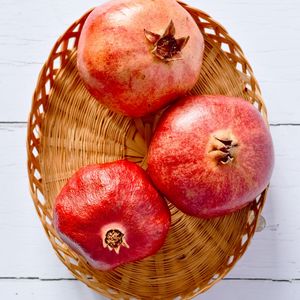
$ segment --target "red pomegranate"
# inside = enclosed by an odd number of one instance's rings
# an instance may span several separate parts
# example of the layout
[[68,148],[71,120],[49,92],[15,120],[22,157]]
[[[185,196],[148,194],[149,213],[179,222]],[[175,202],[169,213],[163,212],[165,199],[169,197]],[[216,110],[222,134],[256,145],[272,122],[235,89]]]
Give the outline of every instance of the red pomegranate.
[[203,56],[204,42],[202,34],[190,14],[174,0],[112,0],[94,9],[87,19],[82,30],[78,47],[78,58],[77,62],[79,73],[90,93],[103,104],[115,111],[131,117],[138,117],[146,115],[159,109],[175,98],[186,93],[195,85],[199,76]]
[[166,204],[151,184],[145,172],[135,164],[124,160],[110,163],[86,166],[75,173],[63,188],[56,199],[54,209],[54,225],[61,238],[75,251],[85,257],[92,267],[102,270],[109,270],[126,263],[142,259],[156,253],[164,243],[170,224],[170,213]]
[[271,136],[268,128],[257,109],[243,99],[223,96],[190,96],[182,99],[167,111],[157,128],[150,146],[148,160],[148,171],[154,183],[168,198],[174,205],[187,214],[194,216],[206,218],[228,214],[241,208],[254,199],[265,189],[269,182],[274,164],[274,156]]

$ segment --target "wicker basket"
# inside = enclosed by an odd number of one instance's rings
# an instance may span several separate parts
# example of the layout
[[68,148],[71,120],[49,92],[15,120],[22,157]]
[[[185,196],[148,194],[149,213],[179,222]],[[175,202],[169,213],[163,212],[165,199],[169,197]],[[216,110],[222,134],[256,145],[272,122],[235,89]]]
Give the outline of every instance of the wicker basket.
[[[53,200],[67,180],[78,168],[91,163],[113,161],[124,157],[145,167],[146,163],[145,158],[150,138],[160,113],[154,117],[142,119],[132,119],[115,114],[99,104],[88,93],[77,74],[76,65],[76,50],[81,29],[89,13],[88,12],[72,25],[56,43],[40,73],[34,95],[28,125],[27,147],[28,153],[28,170],[31,193],[37,212],[51,243],[59,258],[74,275],[78,279],[96,291],[112,299],[190,299],[208,289],[227,274],[245,251],[255,231],[259,215],[266,198],[266,190],[246,208],[227,216],[208,220],[197,219],[185,215],[170,205],[172,216],[172,226],[165,245],[156,255],[135,263],[128,264],[109,272],[97,271],[90,267],[84,258],[78,255],[62,242],[53,228],[52,219],[52,210]],[[244,97],[257,107],[267,122],[267,115],[257,82],[253,75],[252,70],[241,49],[222,26],[205,13],[182,3],[180,4],[192,15],[204,35],[206,44],[204,62],[199,80],[191,93],[196,94],[220,94]]]

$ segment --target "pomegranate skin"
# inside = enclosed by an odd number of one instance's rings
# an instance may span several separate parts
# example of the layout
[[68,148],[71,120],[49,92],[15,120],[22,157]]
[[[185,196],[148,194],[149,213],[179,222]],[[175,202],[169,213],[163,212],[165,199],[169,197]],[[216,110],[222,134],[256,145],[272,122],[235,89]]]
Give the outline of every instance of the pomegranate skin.
[[[114,0],[101,5],[93,10],[86,20],[80,36],[77,55],[77,64],[79,73],[89,92],[102,104],[114,111],[132,117],[139,117],[147,115],[158,110],[176,98],[183,95],[195,85],[199,77],[204,51],[204,39],[197,25],[189,13],[174,0]],[[145,30],[162,35],[172,20],[175,27],[175,39],[190,37],[181,52],[183,58],[172,61],[165,61],[152,54],[153,46],[145,36]]]
[[155,253],[160,249],[164,242],[170,226],[170,212],[165,202],[151,184],[147,175],[142,169],[133,163],[122,160],[116,162],[87,166],[82,168],[72,176],[56,198],[54,209],[54,225],[61,238],[75,251],[85,257],[91,266],[100,270],[109,270],[123,264],[142,259]]
[[252,201],[267,187],[272,173],[274,162],[274,153],[271,135],[267,126],[257,109],[243,99],[223,96],[189,96],[181,99],[165,113],[156,130],[150,145],[148,156],[148,172],[157,188],[179,209],[187,214],[198,217],[207,218],[225,215],[235,211],[245,206]]

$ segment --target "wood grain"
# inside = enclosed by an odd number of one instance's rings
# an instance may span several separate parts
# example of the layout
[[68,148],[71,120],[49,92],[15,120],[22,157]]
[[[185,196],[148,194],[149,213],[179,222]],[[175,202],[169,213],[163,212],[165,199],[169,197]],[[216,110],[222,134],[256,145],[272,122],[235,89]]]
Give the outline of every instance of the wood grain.
[[[56,257],[44,233],[35,211],[29,194],[27,184],[25,142],[26,125],[7,125],[1,124],[0,129],[0,181],[1,199],[0,222],[0,234],[8,247],[0,247],[0,277],[16,277],[65,278],[73,278]],[[230,278],[258,278],[291,280],[300,277],[300,230],[298,218],[300,211],[299,199],[300,189],[299,179],[300,175],[300,162],[298,158],[298,151],[300,144],[298,138],[290,138],[300,136],[300,126],[279,126],[271,128],[276,150],[276,163],[268,200],[263,213],[267,221],[267,225],[264,231],[256,234],[247,252],[230,274]]]
[[[88,289],[81,283],[77,281],[68,281],[64,280],[54,281],[43,281],[36,279],[27,280],[23,279],[14,280],[12,279],[7,279],[5,280],[0,280],[1,297],[4,299],[41,300],[39,299],[48,300],[66,299],[79,300],[104,300],[107,299]],[[286,282],[258,281],[248,280],[241,280],[237,281],[233,280],[224,280],[206,293],[195,298],[195,300],[224,300],[231,299],[235,300],[239,299],[248,300],[257,300],[276,299],[280,300],[284,299],[293,300],[298,300],[300,292],[300,281]]]
[[[268,108],[271,123],[300,123],[299,110],[290,107],[297,107],[298,101],[297,96],[300,77],[300,64],[297,58],[300,51],[300,4],[298,0],[270,0],[262,1],[258,0],[248,1],[232,0],[228,1],[212,0],[208,1],[186,0],[189,4],[204,10],[225,26],[230,33],[241,45],[253,68],[256,76],[261,85],[263,94]],[[60,1],[56,0],[48,1],[32,0],[28,1],[8,0],[0,0],[0,24],[1,28],[0,39],[0,84],[2,109],[0,111],[0,121],[25,121],[30,107],[32,92],[34,88],[39,70],[49,53],[58,36],[62,34],[71,23],[91,7],[104,2],[104,0],[91,0],[87,1],[73,0]]]
[[[56,0],[37,1],[0,0],[0,104],[0,232],[3,242],[0,248],[0,279],[1,299],[43,299],[47,300],[74,299],[100,300],[104,299],[74,280],[55,256],[38,220],[28,191],[25,144],[26,124],[1,124],[1,122],[26,122],[30,107],[32,94],[38,74],[54,43],[72,22],[90,8],[105,1],[103,0],[91,0],[87,1],[73,0],[60,1]],[[300,298],[300,226],[299,222],[300,164],[298,157],[300,126],[273,126],[272,131],[276,152],[276,164],[268,201],[264,210],[267,225],[264,231],[256,234],[249,249],[227,278],[198,299],[254,299],[295,300]],[[274,124],[300,124],[300,114],[298,94],[300,67],[298,56],[300,52],[300,0],[229,0],[225,1],[217,0],[204,1],[194,0],[186,0],[189,4],[204,10],[221,23],[240,44],[249,60],[262,89],[263,95],[269,112],[270,122]],[[17,279],[21,277],[32,277],[41,279]],[[59,280],[65,278],[72,280]]]

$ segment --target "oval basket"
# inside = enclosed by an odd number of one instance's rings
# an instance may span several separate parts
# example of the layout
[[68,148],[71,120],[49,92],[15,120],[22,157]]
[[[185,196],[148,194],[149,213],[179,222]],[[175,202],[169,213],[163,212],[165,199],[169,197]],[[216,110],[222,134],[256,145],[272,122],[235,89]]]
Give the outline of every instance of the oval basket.
[[[224,217],[207,220],[198,219],[185,215],[170,205],[172,216],[172,226],[165,244],[156,255],[135,263],[128,264],[109,272],[97,271],[90,267],[84,258],[74,252],[60,240],[52,225],[52,208],[55,197],[71,175],[82,166],[93,163],[99,163],[125,158],[146,167],[147,148],[154,128],[161,114],[142,119],[131,119],[111,112],[92,98],[84,87],[77,73],[76,66],[76,51],[81,30],[90,10],[77,21],[58,39],[40,73],[34,95],[28,125],[27,147],[28,155],[28,170],[31,193],[38,215],[49,239],[58,256],[75,277],[96,291],[111,299],[190,299],[208,289],[227,274],[245,251],[254,233],[260,213],[266,198],[266,190],[250,204],[242,210]],[[230,37],[225,29],[204,12],[180,3],[194,18],[205,38],[205,49],[204,62],[199,80],[190,94],[220,94],[243,97],[255,105],[267,122],[267,115],[258,84],[254,76],[251,68],[238,44]]]

